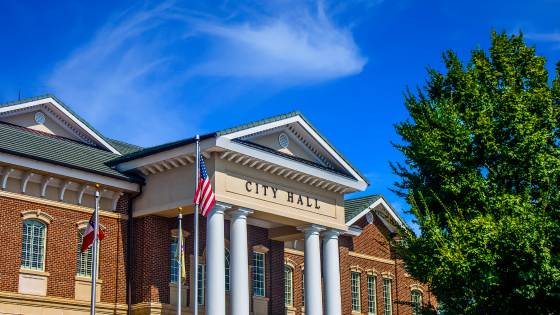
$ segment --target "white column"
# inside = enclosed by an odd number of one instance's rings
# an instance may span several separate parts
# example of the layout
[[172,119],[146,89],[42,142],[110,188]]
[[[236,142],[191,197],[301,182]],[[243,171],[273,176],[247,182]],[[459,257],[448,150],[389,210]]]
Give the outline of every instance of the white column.
[[249,283],[248,260],[247,220],[247,216],[254,211],[242,208],[227,211],[231,218],[230,223],[230,286],[230,299],[231,315],[249,315],[250,308],[249,305]]
[[322,306],[321,273],[320,244],[319,232],[325,229],[324,227],[313,224],[298,227],[296,227],[304,233],[305,251],[304,261],[305,263],[304,273],[305,279],[305,315],[323,315]]
[[224,239],[224,207],[218,206],[214,206],[210,211],[207,217],[206,248],[206,314],[225,315],[225,254],[224,250],[225,246]]
[[344,232],[339,230],[330,229],[320,233],[323,239],[323,269],[324,273],[323,278],[324,283],[325,305],[325,315],[341,315],[341,287],[340,276],[339,253],[338,236]]

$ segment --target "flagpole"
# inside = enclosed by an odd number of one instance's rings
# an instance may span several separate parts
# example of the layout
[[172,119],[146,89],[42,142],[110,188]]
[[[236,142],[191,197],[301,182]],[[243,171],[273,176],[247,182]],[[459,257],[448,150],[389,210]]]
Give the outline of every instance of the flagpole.
[[90,314],[93,315],[95,314],[96,290],[97,267],[98,243],[99,216],[99,184],[96,184],[95,199],[95,208],[94,217],[95,215],[94,230],[93,251],[92,274],[92,279],[91,300],[91,310]]
[[177,241],[178,250],[175,252],[179,253],[177,256],[178,267],[177,274],[178,272],[177,283],[178,290],[177,297],[177,315],[181,315],[182,300],[181,299],[182,272],[182,259],[183,251],[182,244],[183,246],[182,237],[183,239],[182,230],[182,209],[183,208],[179,207],[179,213],[178,217],[179,225],[179,231],[178,236],[179,234],[178,243]]
[[[193,281],[194,291],[193,297],[194,303],[193,314],[198,315],[198,269],[199,247],[199,224],[198,205],[198,201],[195,201],[194,225],[194,283]],[[196,164],[195,191],[198,191],[199,177],[199,169],[200,171],[199,162],[200,153],[199,142],[199,135],[196,135]]]

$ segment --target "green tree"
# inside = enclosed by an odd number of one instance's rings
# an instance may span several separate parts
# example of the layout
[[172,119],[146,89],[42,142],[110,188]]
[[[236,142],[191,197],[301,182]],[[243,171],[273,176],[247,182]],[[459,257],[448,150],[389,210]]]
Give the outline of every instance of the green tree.
[[442,312],[453,314],[560,314],[560,130],[560,62],[557,63],[556,76],[551,81],[545,68],[546,58],[535,54],[535,48],[526,46],[521,35],[508,37],[505,31],[499,34],[493,30],[489,52],[479,48],[472,50],[469,62],[463,63],[453,51],[443,53],[446,74],[429,67],[427,85],[413,93],[407,88],[404,101],[411,118],[394,126],[403,144],[392,144],[405,155],[405,164],[391,164],[394,173],[401,177],[395,192],[408,200],[421,232],[419,236],[407,228],[401,228],[402,243],[393,244],[405,260],[411,276],[428,284],[440,303]]

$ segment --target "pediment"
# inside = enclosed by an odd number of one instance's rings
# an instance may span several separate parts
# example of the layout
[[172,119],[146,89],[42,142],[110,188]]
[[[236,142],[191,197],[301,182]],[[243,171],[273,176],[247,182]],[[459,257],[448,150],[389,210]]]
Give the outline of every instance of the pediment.
[[116,154],[120,154],[116,149],[107,142],[105,138],[91,127],[91,126],[53,96],[49,95],[5,104],[0,104],[0,121],[62,137],[82,142],[106,149]]

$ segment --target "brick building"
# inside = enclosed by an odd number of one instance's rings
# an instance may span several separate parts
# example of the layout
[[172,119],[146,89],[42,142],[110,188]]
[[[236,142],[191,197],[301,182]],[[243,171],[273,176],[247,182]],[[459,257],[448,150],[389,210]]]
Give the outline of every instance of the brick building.
[[[88,314],[91,288],[92,249],[78,254],[83,231],[93,211],[95,184],[100,184],[100,223],[106,237],[99,245],[99,270],[97,282],[97,312],[101,314],[176,314],[178,289],[182,291],[183,314],[192,314],[196,302],[201,314],[329,314],[413,314],[413,306],[399,302],[436,303],[426,286],[407,276],[402,261],[392,256],[387,240],[397,230],[371,210],[384,212],[400,224],[405,224],[381,194],[344,200],[347,194],[362,191],[368,186],[367,179],[298,112],[291,113],[201,136],[200,144],[217,202],[207,218],[200,217],[198,266],[194,266],[194,229],[195,139],[191,138],[149,148],[143,148],[106,138],[51,94],[0,105],[0,227],[4,233],[0,255],[0,314]],[[187,281],[178,286],[178,263],[172,259],[179,238],[178,207],[183,207],[182,233],[186,247]],[[199,288],[197,297],[193,292],[194,285]],[[195,271],[199,280],[194,284]]]

